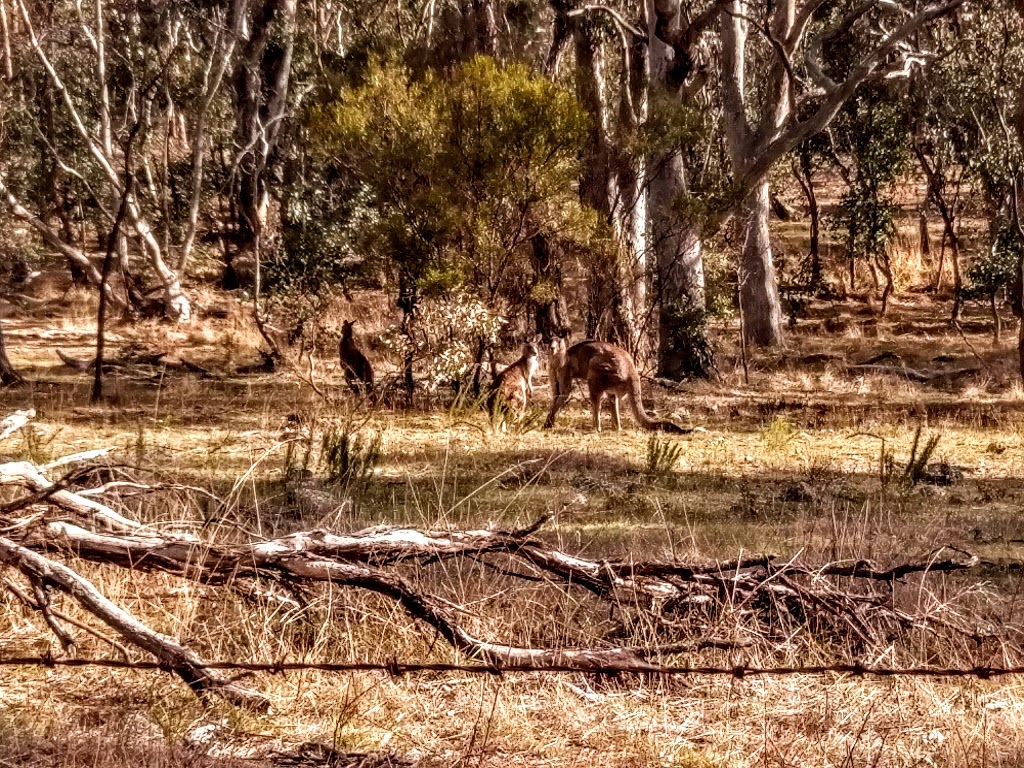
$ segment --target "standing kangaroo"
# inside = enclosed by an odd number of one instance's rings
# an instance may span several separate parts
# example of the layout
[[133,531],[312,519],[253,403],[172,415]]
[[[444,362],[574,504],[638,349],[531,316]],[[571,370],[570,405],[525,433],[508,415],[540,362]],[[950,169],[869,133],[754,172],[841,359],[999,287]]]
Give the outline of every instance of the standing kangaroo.
[[355,344],[353,337],[353,321],[344,321],[342,329],[342,335],[339,347],[341,363],[347,384],[356,395],[366,395],[372,393],[374,382],[374,373],[370,362]]
[[504,369],[492,382],[487,403],[492,420],[495,418],[499,402],[518,408],[520,415],[525,413],[528,401],[533,392],[532,379],[539,367],[539,350],[535,340],[525,343],[522,357]]
[[551,368],[553,401],[545,425],[546,429],[552,427],[558,412],[568,401],[573,380],[587,380],[595,431],[601,432],[601,406],[606,394],[611,397],[617,431],[621,429],[619,399],[626,397],[636,419],[644,429],[684,434],[690,431],[669,421],[652,419],[645,411],[641,397],[640,379],[631,356],[622,348],[610,343],[590,340],[580,342],[565,350],[565,340],[552,341]]

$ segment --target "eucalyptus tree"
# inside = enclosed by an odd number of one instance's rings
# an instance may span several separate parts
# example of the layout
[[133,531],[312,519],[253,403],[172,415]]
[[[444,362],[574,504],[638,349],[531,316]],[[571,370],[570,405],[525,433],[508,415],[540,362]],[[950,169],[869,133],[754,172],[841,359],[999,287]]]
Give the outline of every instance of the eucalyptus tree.
[[[1024,23],[1006,0],[991,3],[962,19],[955,29],[930,31],[938,46],[955,35],[955,46],[917,79],[913,91],[913,147],[928,184],[928,193],[944,224],[944,244],[948,242],[954,279],[954,299],[950,318],[956,322],[965,290],[979,291],[989,299],[998,329],[998,317],[994,303],[995,294],[1007,285],[1014,269],[1007,269],[1007,261],[1016,261],[1016,251],[1021,247],[1013,227],[1013,189],[1015,169],[1019,168],[1020,145],[1014,129],[1015,116],[1022,104],[1021,91],[1024,86]],[[961,275],[961,227],[969,193],[981,196],[980,208],[987,223],[987,247]]]
[[[138,175],[146,180],[143,191],[128,197],[126,211],[131,243],[143,256],[162,287],[164,309],[173,319],[188,320],[192,309],[178,273],[168,261],[168,237],[162,237],[155,223],[163,219],[164,227],[170,226],[166,215],[168,187],[164,182],[167,160],[159,168],[160,144],[169,150],[178,122],[169,83],[185,45],[186,24],[180,8],[146,3],[97,1],[90,7],[70,3],[42,4],[19,0],[13,4],[12,49],[21,55],[13,61],[14,79],[42,81],[53,96],[53,119],[59,121],[65,136],[61,146],[48,143],[53,163],[76,182],[79,196],[97,209],[96,225],[102,230],[111,224],[126,176]],[[9,213],[25,221],[95,280],[97,275],[80,248],[68,242],[68,232],[56,232],[44,219],[21,202],[11,171],[17,173],[17,157],[8,152],[9,161],[0,171],[0,192],[5,198]],[[139,153],[138,167],[125,168],[124,140],[139,125],[149,150]],[[125,268],[128,257],[126,241],[121,250]]]
[[[782,339],[781,314],[768,221],[770,212],[769,173],[779,160],[809,137],[826,128],[862,85],[870,82],[906,76],[929,56],[915,47],[919,34],[965,7],[969,0],[948,0],[920,5],[878,0],[825,3],[818,0],[780,0],[767,5],[731,0],[720,15],[720,69],[725,132],[732,160],[734,200],[745,232],[739,264],[740,302],[746,339],[755,345],[777,345]],[[853,31],[859,34],[859,49],[850,62],[828,56],[834,47],[843,45]]]

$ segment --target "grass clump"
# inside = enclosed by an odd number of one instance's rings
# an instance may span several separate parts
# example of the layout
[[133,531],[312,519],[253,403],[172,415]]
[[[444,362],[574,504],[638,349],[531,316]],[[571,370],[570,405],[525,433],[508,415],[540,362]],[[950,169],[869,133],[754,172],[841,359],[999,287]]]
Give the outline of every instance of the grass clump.
[[345,486],[360,485],[365,483],[384,459],[383,438],[377,432],[352,431],[345,427],[339,428],[334,427],[326,429],[321,438],[321,450],[320,463],[329,481]]
[[760,434],[762,442],[769,453],[776,453],[782,451],[797,436],[797,430],[790,420],[783,416],[776,416],[765,426],[761,430]]
[[672,474],[682,457],[684,448],[682,444],[655,434],[648,439],[646,457],[646,473],[653,477],[663,477]]

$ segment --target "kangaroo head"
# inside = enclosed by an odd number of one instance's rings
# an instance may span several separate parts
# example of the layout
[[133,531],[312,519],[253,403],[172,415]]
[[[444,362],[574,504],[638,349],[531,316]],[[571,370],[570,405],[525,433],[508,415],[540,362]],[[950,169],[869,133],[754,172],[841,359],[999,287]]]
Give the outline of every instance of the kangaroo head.
[[342,337],[350,337],[353,335],[353,331],[354,321],[347,320],[343,322],[342,329]]
[[565,355],[567,348],[567,343],[565,338],[561,337],[553,337],[549,344],[549,350],[550,356],[554,359],[561,359]]

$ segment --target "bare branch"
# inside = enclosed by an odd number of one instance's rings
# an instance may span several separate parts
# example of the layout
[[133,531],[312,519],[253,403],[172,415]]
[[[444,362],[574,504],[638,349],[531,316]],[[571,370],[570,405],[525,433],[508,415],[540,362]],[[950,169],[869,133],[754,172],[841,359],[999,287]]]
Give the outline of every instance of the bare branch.
[[263,695],[239,686],[202,667],[202,659],[172,639],[156,632],[102,595],[94,585],[67,567],[29,550],[4,537],[0,537],[0,561],[18,569],[30,580],[54,587],[75,598],[83,607],[117,632],[127,641],[144,649],[166,663],[201,697],[214,692],[236,705],[265,710],[270,703]]

